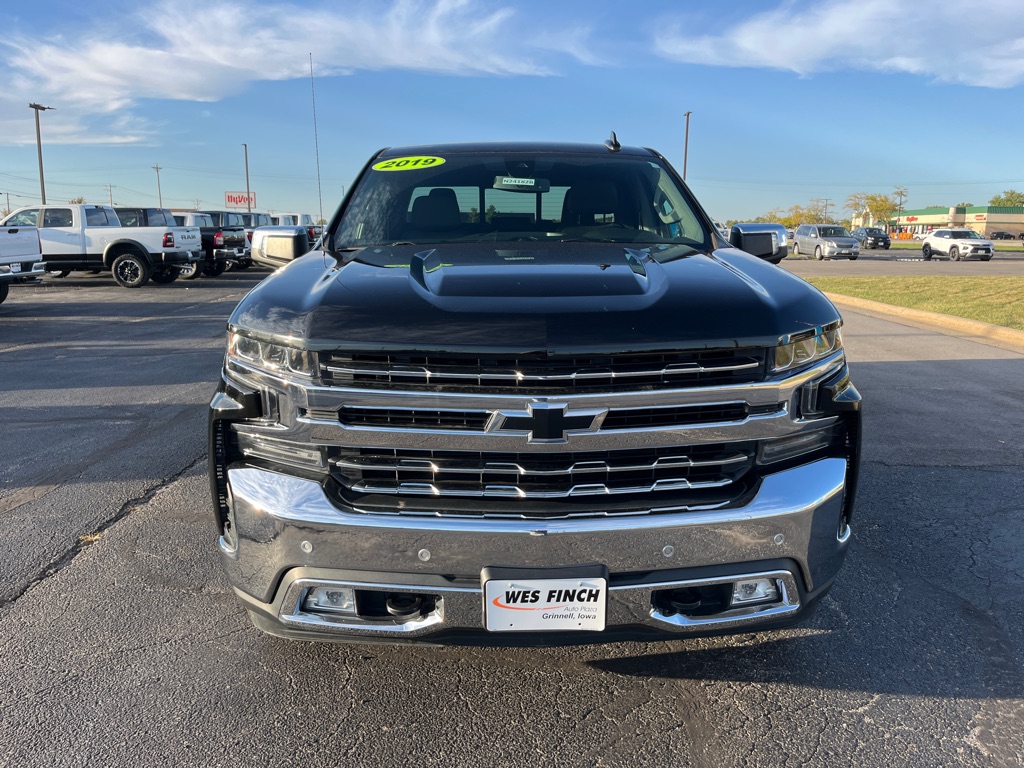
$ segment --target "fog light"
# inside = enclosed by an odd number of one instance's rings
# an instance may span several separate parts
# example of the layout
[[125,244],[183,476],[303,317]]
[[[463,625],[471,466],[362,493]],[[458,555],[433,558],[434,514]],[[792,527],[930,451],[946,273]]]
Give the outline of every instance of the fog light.
[[348,614],[356,615],[355,595],[354,590],[346,587],[326,586],[320,586],[309,590],[303,603],[303,610],[311,612]]
[[770,579],[751,579],[734,582],[730,606],[741,606],[764,602],[776,602],[779,598],[779,593],[774,580]]

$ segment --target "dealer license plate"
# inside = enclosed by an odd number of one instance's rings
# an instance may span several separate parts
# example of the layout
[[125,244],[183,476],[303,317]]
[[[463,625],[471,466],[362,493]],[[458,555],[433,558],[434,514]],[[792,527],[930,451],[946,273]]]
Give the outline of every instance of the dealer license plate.
[[493,579],[485,582],[485,627],[491,632],[516,631],[604,631],[606,621],[607,580],[603,578],[567,578],[561,579]]
[[10,266],[10,273],[21,273],[21,263],[12,263]]

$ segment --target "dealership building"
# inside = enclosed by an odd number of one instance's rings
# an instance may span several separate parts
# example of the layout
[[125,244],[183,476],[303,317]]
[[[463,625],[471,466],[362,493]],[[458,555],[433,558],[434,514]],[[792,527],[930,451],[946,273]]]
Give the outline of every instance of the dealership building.
[[[987,236],[996,231],[1010,232],[1015,238],[1024,233],[1024,207],[978,206],[970,207],[932,207],[914,210],[905,210],[888,222],[889,228],[895,231],[903,231],[915,234],[945,227],[960,227],[973,229],[983,236]],[[853,227],[868,226],[884,226],[885,222],[875,219],[868,214],[861,216],[853,216],[852,223]]]

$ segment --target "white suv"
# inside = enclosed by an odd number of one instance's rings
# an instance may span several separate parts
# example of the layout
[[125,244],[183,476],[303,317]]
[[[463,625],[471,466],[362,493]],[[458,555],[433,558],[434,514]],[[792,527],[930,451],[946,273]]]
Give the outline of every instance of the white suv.
[[954,261],[974,256],[984,261],[990,260],[994,252],[994,244],[989,240],[982,238],[978,233],[971,229],[961,228],[945,228],[935,230],[928,234],[924,239],[922,246],[923,259],[929,260],[936,254],[945,256]]

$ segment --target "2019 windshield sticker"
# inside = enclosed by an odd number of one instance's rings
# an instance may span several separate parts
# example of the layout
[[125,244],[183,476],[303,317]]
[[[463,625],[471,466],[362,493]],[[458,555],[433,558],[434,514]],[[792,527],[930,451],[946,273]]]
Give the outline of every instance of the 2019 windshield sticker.
[[376,171],[403,171],[414,170],[438,166],[445,163],[445,159],[440,157],[432,156],[410,156],[408,157],[395,158],[379,162],[373,165],[372,169]]

